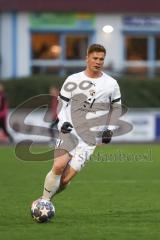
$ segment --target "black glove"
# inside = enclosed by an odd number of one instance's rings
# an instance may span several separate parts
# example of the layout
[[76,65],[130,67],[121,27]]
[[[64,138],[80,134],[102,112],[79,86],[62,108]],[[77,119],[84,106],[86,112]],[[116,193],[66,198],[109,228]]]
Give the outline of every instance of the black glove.
[[102,143],[107,144],[111,141],[111,140],[113,133],[112,131],[107,129],[107,130],[104,131],[102,135]]
[[61,128],[61,132],[65,134],[66,133],[70,133],[71,132],[73,127],[71,123],[67,122],[64,122]]

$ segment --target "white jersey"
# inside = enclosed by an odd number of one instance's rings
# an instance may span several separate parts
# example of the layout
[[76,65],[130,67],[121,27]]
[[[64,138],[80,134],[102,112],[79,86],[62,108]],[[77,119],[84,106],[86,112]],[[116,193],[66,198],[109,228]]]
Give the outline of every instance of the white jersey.
[[102,71],[102,76],[97,78],[91,78],[85,75],[84,71],[69,76],[64,83],[60,92],[63,96],[69,99],[70,99],[76,94],[82,93],[86,94],[88,98],[92,97],[92,93],[94,92],[94,98],[98,101],[107,101],[111,99],[111,101],[115,101],[115,100],[120,98],[121,97],[119,87],[116,80],[103,72]]
[[73,133],[76,133],[80,137],[84,135],[88,129],[95,129],[95,127],[106,126],[108,125],[106,117],[101,117],[109,111],[109,105],[115,103],[120,103],[121,96],[119,87],[117,81],[113,78],[102,72],[102,76],[97,78],[91,78],[85,75],[84,71],[69,76],[64,83],[60,92],[60,97],[63,101],[63,105],[58,115],[60,121],[59,124],[59,128],[65,122],[70,122],[74,127]]

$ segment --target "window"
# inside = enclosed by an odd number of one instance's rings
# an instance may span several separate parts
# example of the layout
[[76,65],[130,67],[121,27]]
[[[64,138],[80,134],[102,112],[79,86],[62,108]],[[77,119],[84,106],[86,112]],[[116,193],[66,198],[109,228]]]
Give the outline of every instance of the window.
[[67,60],[72,59],[76,59],[83,60],[85,58],[87,46],[88,44],[88,37],[84,35],[80,35],[76,36],[68,35],[66,38],[66,58]]
[[32,54],[32,61],[31,59],[32,66],[32,70],[31,70],[33,74],[44,73],[58,74],[61,75],[74,73],[76,71],[81,71],[84,67],[85,63],[84,61],[86,56],[86,52],[88,45],[91,41],[93,35],[93,31],[80,31],[74,32],[70,31],[40,32],[34,31],[31,32]]
[[125,40],[126,50],[126,60],[133,61],[143,61],[147,60],[147,37],[135,37],[127,36]]
[[32,58],[35,59],[40,59],[42,60],[47,59],[45,60],[54,59],[59,59],[60,57],[61,50],[60,43],[59,44],[60,39],[59,35],[50,33],[33,33],[32,36]]

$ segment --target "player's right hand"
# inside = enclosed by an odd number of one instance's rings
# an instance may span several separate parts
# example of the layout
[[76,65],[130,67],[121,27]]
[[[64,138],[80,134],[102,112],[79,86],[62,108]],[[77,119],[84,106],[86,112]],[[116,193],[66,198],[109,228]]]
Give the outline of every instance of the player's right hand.
[[71,123],[67,122],[64,122],[61,128],[61,132],[65,134],[68,133],[70,133],[71,132],[73,127]]
[[112,131],[108,129],[104,131],[102,135],[102,143],[106,144],[110,143],[111,140],[113,135],[113,131]]

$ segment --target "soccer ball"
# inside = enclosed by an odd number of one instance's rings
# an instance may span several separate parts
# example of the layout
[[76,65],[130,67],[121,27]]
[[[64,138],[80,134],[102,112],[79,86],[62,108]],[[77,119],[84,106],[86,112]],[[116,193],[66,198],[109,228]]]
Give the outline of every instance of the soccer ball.
[[35,220],[40,223],[49,222],[51,219],[55,214],[55,209],[53,205],[50,201],[42,199],[37,199],[39,200],[34,201],[31,206],[31,214],[34,220]]

